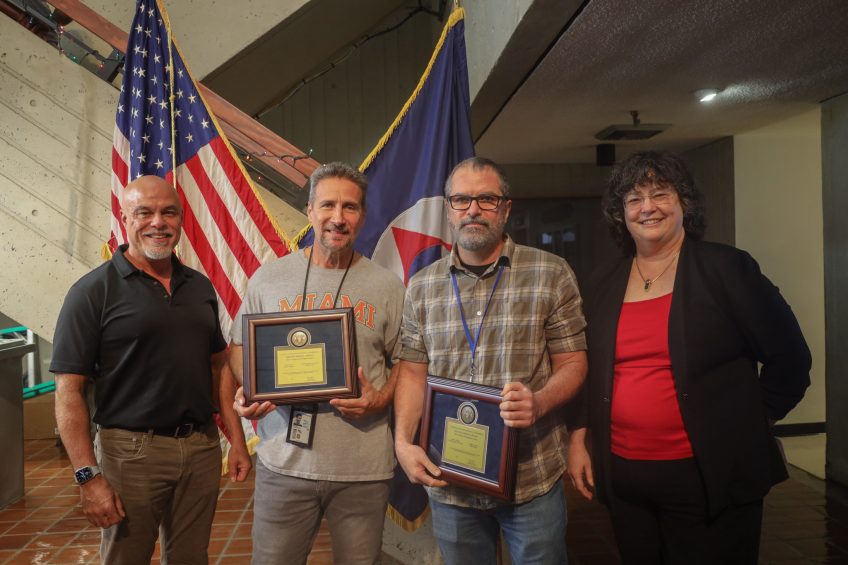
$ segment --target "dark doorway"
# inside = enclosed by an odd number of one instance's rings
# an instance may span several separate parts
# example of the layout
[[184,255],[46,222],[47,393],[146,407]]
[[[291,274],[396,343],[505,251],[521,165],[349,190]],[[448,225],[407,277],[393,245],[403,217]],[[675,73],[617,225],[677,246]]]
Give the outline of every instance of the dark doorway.
[[507,230],[517,243],[545,250],[566,259],[581,282],[599,265],[615,256],[617,250],[609,234],[602,216],[600,198],[562,198],[558,199],[514,199]]

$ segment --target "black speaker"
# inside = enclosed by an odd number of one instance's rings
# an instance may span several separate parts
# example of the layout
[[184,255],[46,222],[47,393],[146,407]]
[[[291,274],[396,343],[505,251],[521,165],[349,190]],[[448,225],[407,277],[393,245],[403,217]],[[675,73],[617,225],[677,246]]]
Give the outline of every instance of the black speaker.
[[615,145],[610,143],[605,143],[596,145],[596,166],[611,166],[615,164]]

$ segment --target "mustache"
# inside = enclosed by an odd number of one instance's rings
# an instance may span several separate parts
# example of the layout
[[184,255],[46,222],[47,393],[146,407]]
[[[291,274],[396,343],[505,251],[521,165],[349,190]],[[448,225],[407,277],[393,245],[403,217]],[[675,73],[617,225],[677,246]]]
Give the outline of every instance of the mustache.
[[481,216],[476,216],[474,217],[469,217],[463,218],[460,222],[460,227],[462,227],[471,224],[477,224],[486,227],[492,227],[489,221],[485,219]]
[[326,229],[338,232],[342,234],[348,234],[350,231],[348,227],[342,224],[336,224],[330,223]]

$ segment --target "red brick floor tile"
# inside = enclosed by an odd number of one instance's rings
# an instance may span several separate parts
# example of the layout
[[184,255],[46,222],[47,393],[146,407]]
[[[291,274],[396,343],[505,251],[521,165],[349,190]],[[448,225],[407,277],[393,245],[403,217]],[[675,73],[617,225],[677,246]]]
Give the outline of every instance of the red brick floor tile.
[[219,511],[234,510],[243,511],[247,505],[247,501],[243,499],[235,498],[229,498],[227,499],[222,499],[217,501],[216,509]]
[[233,538],[250,538],[252,535],[252,523],[242,523],[237,526],[236,530],[233,534]]
[[70,543],[70,545],[75,546],[99,545],[101,540],[101,529],[92,527],[77,534]]
[[38,520],[50,520],[55,521],[68,515],[73,511],[71,509],[64,507],[43,507],[32,510],[26,517],[27,521]]
[[86,530],[90,527],[90,523],[84,518],[79,518],[76,517],[72,518],[64,518],[57,521],[47,529],[51,533],[78,533]]
[[237,539],[232,539],[226,547],[224,551],[224,555],[239,554],[250,554],[252,550],[252,540],[249,538],[241,538]]
[[25,508],[8,508],[0,511],[0,523],[17,522],[24,519],[32,510]]
[[213,524],[210,536],[210,539],[214,540],[217,539],[229,539],[237,527],[235,524]]
[[243,511],[218,510],[215,514],[214,519],[214,523],[219,524],[237,524],[243,515]]
[[17,524],[5,532],[4,535],[27,534],[31,536],[40,534],[46,532],[48,528],[56,522],[56,520],[32,520],[28,519]]
[[54,549],[58,550],[66,546],[75,540],[78,534],[70,533],[63,533],[61,534],[54,534],[42,535],[33,537],[31,542],[27,545],[25,549]]
[[69,547],[59,552],[54,558],[50,560],[50,564],[89,564],[99,561],[99,552],[96,548],[80,547]]
[[31,550],[27,549],[18,553],[7,561],[2,562],[6,565],[28,565],[45,563],[49,563],[52,558],[60,551],[58,550],[49,549],[47,550]]
[[13,549],[20,549],[25,547],[29,543],[32,538],[30,535],[4,535],[0,537],[0,550]]
[[208,553],[211,554],[220,555],[224,550],[229,541],[228,539],[214,539],[210,541],[208,548]]

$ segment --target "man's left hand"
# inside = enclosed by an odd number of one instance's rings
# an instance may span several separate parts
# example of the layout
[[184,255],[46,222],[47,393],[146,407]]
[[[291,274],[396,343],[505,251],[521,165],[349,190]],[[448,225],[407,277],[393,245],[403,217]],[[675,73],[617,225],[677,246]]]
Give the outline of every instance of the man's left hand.
[[534,424],[540,416],[540,408],[534,392],[521,382],[512,382],[506,384],[502,391],[503,400],[500,404],[500,415],[508,427],[519,428],[527,428]]
[[227,459],[227,473],[231,482],[242,482],[246,479],[252,468],[252,462],[249,454],[243,441],[231,443]]
[[381,396],[381,392],[373,387],[369,381],[365,377],[363,369],[359,366],[357,374],[360,384],[361,395],[357,398],[351,399],[331,399],[330,404],[334,407],[346,418],[357,419],[371,413],[382,411],[387,407]]

